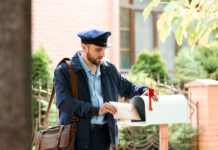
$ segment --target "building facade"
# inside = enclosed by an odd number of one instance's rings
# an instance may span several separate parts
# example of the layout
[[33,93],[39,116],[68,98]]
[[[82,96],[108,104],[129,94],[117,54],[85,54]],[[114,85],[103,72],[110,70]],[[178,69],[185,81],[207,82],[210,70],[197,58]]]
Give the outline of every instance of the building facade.
[[76,51],[81,50],[81,42],[77,34],[79,32],[84,30],[93,29],[109,30],[112,32],[112,36],[109,38],[109,42],[113,43],[113,47],[106,50],[106,55],[105,59],[114,63],[118,68],[120,64],[119,62],[120,57],[119,48],[119,1],[117,0],[79,0],[80,1],[74,0],[32,0],[32,51],[34,52],[38,46],[43,46],[46,50],[48,54],[53,60],[53,68],[64,57],[72,57]]
[[161,8],[155,8],[146,20],[143,19],[142,12],[149,2],[148,1],[134,0],[78,0],[32,0],[32,51],[34,52],[39,46],[43,46],[53,61],[53,68],[64,57],[72,57],[76,51],[81,50],[81,42],[77,34],[79,32],[85,30],[92,29],[111,30],[112,36],[108,39],[113,45],[112,47],[107,49],[105,59],[115,64],[119,68],[121,72],[128,72],[128,71],[140,52],[144,50],[152,52],[155,48],[159,50],[162,55],[162,58],[166,61],[167,70],[172,71],[174,58],[176,51],[176,44],[173,35],[169,36],[164,45],[160,41],[156,26],[157,20],[161,13]]

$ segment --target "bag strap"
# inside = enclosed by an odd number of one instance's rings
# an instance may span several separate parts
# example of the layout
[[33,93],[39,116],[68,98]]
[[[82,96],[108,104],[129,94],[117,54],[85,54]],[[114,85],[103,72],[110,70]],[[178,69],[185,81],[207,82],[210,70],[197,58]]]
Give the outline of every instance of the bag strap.
[[72,65],[70,61],[66,61],[70,77],[70,82],[71,86],[72,96],[77,99],[78,99],[78,90],[77,81],[76,74],[73,70]]
[[[72,65],[69,58],[63,58],[58,64],[57,66],[64,62],[66,62],[69,74],[71,87],[72,92],[72,96],[77,99],[78,99],[78,90],[77,81],[76,74],[73,70]],[[55,93],[55,91],[54,84],[52,90],[52,91],[48,106],[46,113],[45,118],[43,122],[43,127],[45,127],[47,123],[51,107],[52,104],[55,96],[56,91]],[[73,120],[77,120],[80,118],[76,117],[72,117]]]

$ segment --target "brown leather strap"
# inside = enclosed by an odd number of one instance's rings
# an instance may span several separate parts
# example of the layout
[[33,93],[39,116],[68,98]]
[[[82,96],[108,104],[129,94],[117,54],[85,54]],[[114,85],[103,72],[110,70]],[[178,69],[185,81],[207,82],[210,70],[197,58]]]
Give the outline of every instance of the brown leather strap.
[[36,143],[35,144],[35,150],[40,150],[39,147],[42,139],[43,133],[43,131],[38,133],[40,134],[38,138],[40,139],[37,139]]
[[67,61],[71,61],[70,60],[69,58],[64,58],[58,63],[57,67],[62,63]]
[[[63,62],[66,62],[69,74],[71,87],[72,92],[72,96],[77,99],[78,99],[78,90],[77,83],[76,74],[73,70],[72,65],[69,58],[64,58],[59,62],[58,66],[59,65]],[[45,118],[43,122],[43,127],[45,127],[47,123],[51,107],[51,106],[53,102],[53,100],[55,96],[55,92],[54,85],[52,91],[48,106],[46,113]],[[77,120],[80,118],[76,117],[72,117],[73,120]]]
[[55,96],[55,92],[54,85],[52,91],[51,95],[47,109],[44,121],[43,122],[43,127],[45,127],[47,123],[50,111],[52,103],[53,103],[53,100]]
[[[66,63],[67,65],[70,78],[70,81],[71,85],[70,83],[72,92],[72,97],[76,98],[77,100],[79,98],[78,93],[77,79],[76,74],[73,70],[72,65],[70,60],[67,60]],[[77,120],[80,118],[75,116],[70,119],[72,120]]]
[[64,125],[61,125],[58,135],[58,139],[57,137],[58,143],[58,149],[59,147],[60,142],[61,134],[63,130]]
[[71,86],[72,94],[73,97],[77,99],[78,99],[78,92],[77,83],[76,74],[73,70],[72,65],[70,61],[66,61],[69,73]]

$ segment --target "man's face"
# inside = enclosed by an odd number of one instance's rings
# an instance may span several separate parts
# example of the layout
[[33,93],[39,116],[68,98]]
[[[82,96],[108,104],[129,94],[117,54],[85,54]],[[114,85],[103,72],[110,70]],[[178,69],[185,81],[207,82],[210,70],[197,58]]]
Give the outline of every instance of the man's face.
[[96,65],[100,65],[104,56],[105,56],[105,47],[102,47],[91,44],[86,44],[86,46],[87,46],[85,51],[87,55],[86,55],[88,60],[93,64]]

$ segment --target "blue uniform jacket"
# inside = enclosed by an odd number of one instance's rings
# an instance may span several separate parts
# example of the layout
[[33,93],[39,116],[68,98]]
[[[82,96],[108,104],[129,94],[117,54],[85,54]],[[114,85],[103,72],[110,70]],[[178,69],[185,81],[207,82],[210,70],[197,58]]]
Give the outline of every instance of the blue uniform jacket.
[[[76,142],[79,148],[88,148],[89,143],[90,125],[90,120],[93,115],[98,115],[100,109],[91,105],[91,101],[87,77],[85,72],[81,66],[79,60],[78,51],[71,59],[72,66],[74,71],[76,72],[78,85],[78,91],[79,99],[72,98],[69,75],[67,68],[67,65],[64,63],[60,64],[55,70],[54,77],[54,85],[56,92],[56,105],[60,112],[60,120],[59,125],[66,125],[71,124],[71,116],[77,116],[80,118],[77,122]],[[104,102],[114,101],[118,102],[118,93],[122,97],[131,98],[134,96],[143,94],[143,92],[148,88],[145,86],[136,86],[120,75],[120,74],[117,70],[114,65],[104,60],[100,66],[101,74],[102,90]],[[117,121],[114,119],[112,114],[108,113],[105,116],[107,120],[109,127],[110,138],[113,145],[116,145],[118,142],[118,129],[116,123]]]

